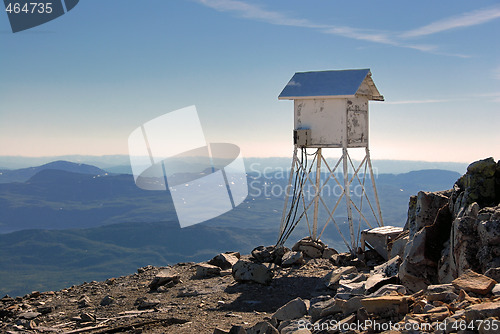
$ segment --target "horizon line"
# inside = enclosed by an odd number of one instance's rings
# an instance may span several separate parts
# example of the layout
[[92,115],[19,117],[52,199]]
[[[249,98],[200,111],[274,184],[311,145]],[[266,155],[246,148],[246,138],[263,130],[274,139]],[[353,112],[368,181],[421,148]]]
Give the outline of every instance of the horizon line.
[[[96,158],[115,157],[127,157],[128,159],[129,154],[107,154],[103,155],[81,154],[63,154],[59,155],[43,155],[39,156],[19,155],[0,155],[0,158],[19,158],[38,159],[51,158],[76,157]],[[445,161],[429,160],[413,159],[405,159],[383,158],[372,158],[371,161],[400,161],[417,162],[440,163],[456,163],[461,164],[472,163],[467,161],[451,161],[449,160]],[[291,156],[244,156],[243,159],[271,159],[276,158],[287,159],[291,159]],[[482,158],[484,159],[491,158],[495,159],[493,156]],[[330,157],[337,157],[336,155],[334,156],[327,156]]]

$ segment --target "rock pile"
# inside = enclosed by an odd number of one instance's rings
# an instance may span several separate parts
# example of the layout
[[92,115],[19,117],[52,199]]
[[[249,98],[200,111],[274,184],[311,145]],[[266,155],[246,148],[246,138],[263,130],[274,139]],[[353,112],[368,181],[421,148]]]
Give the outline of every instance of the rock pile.
[[[402,232],[389,246],[389,261],[368,270],[367,254],[362,254],[355,260],[348,255],[334,252],[327,257],[336,266],[322,279],[332,294],[314,297],[310,300],[293,300],[278,310],[270,319],[269,326],[282,333],[336,332],[346,328],[355,332],[377,332],[377,324],[393,324],[396,329],[413,324],[423,332],[452,333],[466,330],[483,333],[496,333],[500,331],[500,272],[500,163],[490,158],[470,164],[465,175],[460,178],[450,190],[435,192],[422,192],[410,198],[407,222]],[[290,250],[283,253],[292,255],[292,251],[300,252],[297,257],[317,258],[323,256],[326,246],[304,238]],[[277,264],[289,264],[282,259],[268,259]],[[295,265],[302,264],[298,260]]]
[[394,242],[392,254],[397,253],[403,260],[399,275],[402,283],[411,291],[415,292],[432,284],[449,283],[469,269],[479,273],[485,273],[490,269],[500,267],[500,160],[497,164],[491,157],[471,164],[468,168],[467,173],[460,178],[450,190],[432,193],[422,192],[410,199],[407,222],[404,236]]
[[[336,333],[340,332],[359,333],[375,333],[393,330],[389,333],[463,333],[464,328],[473,333],[498,333],[500,329],[500,295],[498,291],[500,285],[486,276],[469,271],[449,284],[431,285],[415,294],[408,294],[404,286],[395,284],[385,284],[374,292],[362,294],[360,290],[352,290],[350,295],[337,291],[335,295],[318,296],[308,300],[297,298],[289,302],[277,310],[267,322],[268,333]],[[361,275],[355,271],[341,276],[341,282],[353,277],[358,280]],[[237,333],[255,333],[252,327],[245,331],[241,330]],[[497,291],[492,291],[495,286]]]

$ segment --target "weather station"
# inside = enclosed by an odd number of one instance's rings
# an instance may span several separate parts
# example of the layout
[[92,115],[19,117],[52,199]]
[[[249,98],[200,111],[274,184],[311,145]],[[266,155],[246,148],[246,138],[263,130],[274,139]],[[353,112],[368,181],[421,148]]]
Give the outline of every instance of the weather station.
[[[279,100],[294,100],[294,126],[293,133],[294,147],[292,163],[280,228],[279,245],[283,245],[299,222],[305,220],[312,240],[319,240],[329,223],[333,223],[346,246],[352,254],[356,253],[360,241],[361,229],[384,226],[369,150],[369,101],[384,101],[373,80],[369,69],[351,69],[326,71],[296,72],[279,95]],[[339,207],[345,207],[347,220],[349,237],[342,230],[337,217]],[[362,149],[365,157],[358,163],[351,158],[350,151]],[[339,153],[341,157],[332,162],[327,160],[330,154]],[[318,225],[321,210],[325,219],[320,231]],[[332,200],[331,189],[337,189],[337,197]],[[367,191],[369,182],[372,188]]]

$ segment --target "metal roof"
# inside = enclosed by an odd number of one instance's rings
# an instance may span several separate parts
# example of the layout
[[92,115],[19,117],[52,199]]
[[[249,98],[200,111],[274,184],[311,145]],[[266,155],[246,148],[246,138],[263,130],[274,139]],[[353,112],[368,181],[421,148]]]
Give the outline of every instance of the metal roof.
[[349,70],[334,70],[326,71],[296,72],[278,97],[280,99],[296,99],[318,97],[327,97],[334,98],[355,96],[365,79],[370,91],[370,99],[377,100],[383,100],[383,96],[379,93],[372,80],[370,69],[353,69]]

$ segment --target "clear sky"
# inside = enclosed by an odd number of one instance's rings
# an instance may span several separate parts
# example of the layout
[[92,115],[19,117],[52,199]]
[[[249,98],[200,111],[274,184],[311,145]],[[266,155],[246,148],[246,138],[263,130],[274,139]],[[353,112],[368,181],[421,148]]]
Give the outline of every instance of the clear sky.
[[315,0],[82,0],[72,11],[57,19],[41,26],[15,34],[11,32],[6,13],[0,13],[0,155],[48,156],[70,154],[99,155],[128,153],[127,140],[130,133],[143,123],[167,112],[196,104],[208,142],[233,142],[242,148],[244,156],[292,156],[293,105],[292,101],[278,101],[277,97],[294,72],[303,71],[358,68],[371,68],[375,83],[387,102],[371,102],[370,133],[372,158],[467,162],[490,156],[500,159],[500,4],[496,1],[349,1]]

